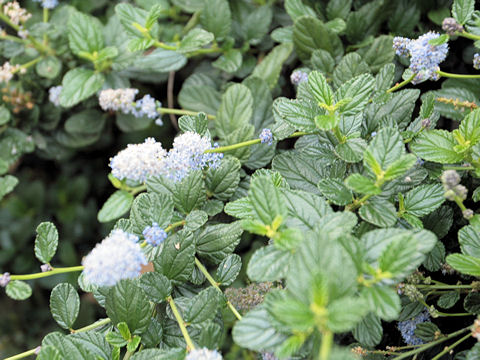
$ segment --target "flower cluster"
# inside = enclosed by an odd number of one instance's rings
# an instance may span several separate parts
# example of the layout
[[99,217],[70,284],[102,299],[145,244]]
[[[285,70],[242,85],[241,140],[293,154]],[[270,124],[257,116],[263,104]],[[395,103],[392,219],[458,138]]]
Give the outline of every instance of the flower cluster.
[[138,93],[138,89],[130,88],[124,88],[122,89],[110,89],[102,90],[99,95],[99,103],[101,108],[106,111],[112,110],[113,111],[120,111],[125,114],[131,114],[137,117],[147,117],[151,119],[156,119],[155,123],[160,126],[161,122],[157,108],[162,106],[160,102],[147,94],[141,99],[135,102],[135,97]]
[[59,86],[55,86],[50,88],[49,91],[49,101],[58,107],[60,104],[60,95],[63,88],[61,85]]
[[130,144],[111,159],[110,164],[114,176],[120,180],[127,179],[139,182],[145,182],[148,177],[155,176],[164,176],[174,181],[181,181],[190,171],[202,169],[206,167],[217,168],[224,155],[221,153],[205,153],[205,151],[213,148],[209,137],[200,135],[193,132],[187,132],[174,139],[173,148],[167,153],[162,147],[161,143],[157,142],[152,138],[147,138],[143,144]]
[[17,72],[20,67],[20,65],[11,65],[7,60],[0,68],[0,83],[3,82],[7,83],[12,79],[13,75]]
[[221,354],[215,350],[210,350],[206,348],[201,348],[203,349],[197,349],[193,350],[186,356],[185,360],[222,360],[223,358]]
[[209,137],[200,135],[189,131],[175,138],[172,149],[168,153],[165,163],[166,173],[167,177],[174,181],[181,181],[190,171],[199,170],[208,167],[215,168],[219,166],[220,161],[223,157],[223,153],[205,153],[205,151],[212,149],[211,141]]
[[7,16],[8,16],[11,22],[16,25],[20,25],[21,23],[25,23],[32,15],[26,10],[20,7],[19,3],[16,1],[12,1],[7,3],[3,6],[3,13]]
[[263,129],[259,136],[260,140],[261,138],[261,143],[267,143],[267,145],[272,145],[273,141],[273,135],[271,130],[267,128],[266,128],[264,129]]
[[456,32],[463,32],[464,30],[463,26],[457,22],[454,18],[448,17],[443,20],[442,24],[442,28],[447,34],[451,36],[455,35]]
[[414,84],[427,79],[438,80],[439,78],[437,71],[439,71],[439,64],[446,59],[448,51],[448,44],[444,43],[439,45],[434,45],[430,44],[431,40],[437,39],[440,35],[434,32],[428,32],[415,40],[399,37],[395,37],[393,41],[393,47],[397,55],[410,56],[410,68],[415,75],[413,82]]
[[308,79],[308,73],[304,72],[306,71],[298,70],[294,70],[296,71],[293,71],[290,77],[290,80],[292,84],[297,86],[301,83],[306,82]]
[[480,318],[477,318],[474,322],[472,328],[472,336],[478,340],[479,342],[480,340]]
[[475,53],[474,55],[473,62],[473,67],[478,70],[480,70],[480,55],[479,53]]
[[113,231],[100,243],[83,259],[82,263],[84,267],[83,273],[87,282],[100,286],[112,286],[122,279],[136,278],[140,275],[142,266],[147,264],[146,257],[137,241],[140,239],[136,236],[118,229]]
[[109,166],[112,168],[112,174],[119,180],[128,179],[139,182],[145,182],[148,177],[162,175],[164,172],[164,160],[166,155],[166,151],[162,147],[161,143],[152,138],[147,138],[143,144],[129,144],[126,149],[119,152],[115,157],[111,158]]
[[466,200],[468,191],[466,187],[460,184],[460,177],[455,170],[447,170],[442,173],[441,178],[442,183],[445,191],[445,197],[451,201],[455,201],[455,198],[458,197],[462,200]]
[[408,320],[399,322],[397,326],[400,332],[405,343],[409,345],[420,345],[424,343],[424,342],[414,334],[417,325],[424,322],[430,320],[430,316],[428,310],[423,310],[420,314],[413,318]]
[[147,226],[142,233],[147,243],[154,247],[159,245],[164,242],[168,235],[165,230],[159,227],[158,223],[154,222],[153,222],[152,226]]
[[35,2],[40,2],[42,7],[47,9],[51,9],[55,8],[59,4],[58,0],[32,0]]

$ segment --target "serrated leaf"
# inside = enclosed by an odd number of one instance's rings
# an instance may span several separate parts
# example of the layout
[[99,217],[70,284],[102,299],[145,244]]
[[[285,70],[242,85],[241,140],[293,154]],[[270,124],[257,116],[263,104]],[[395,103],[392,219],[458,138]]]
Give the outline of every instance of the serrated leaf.
[[193,324],[197,324],[206,321],[211,320],[215,317],[218,304],[218,292],[214,287],[210,287],[203,290],[197,295],[190,299],[188,308],[184,314],[184,319],[188,322]]
[[458,291],[451,291],[441,295],[437,301],[437,305],[442,308],[444,309],[448,309],[454,306],[460,298],[460,295]]
[[227,156],[222,161],[216,169],[211,168],[206,172],[205,182],[207,190],[214,197],[220,200],[225,201],[229,199],[234,193],[240,181],[240,172],[241,164],[239,160],[233,157]]
[[462,228],[458,233],[458,238],[462,252],[464,254],[480,258],[480,231],[475,227],[471,225]]
[[370,287],[366,287],[362,290],[361,295],[369,302],[371,311],[379,317],[384,320],[389,321],[396,319],[400,313],[401,307],[400,299],[398,295],[395,290],[387,286],[374,286]]
[[74,54],[79,55],[84,52],[92,54],[101,50],[104,46],[103,36],[101,23],[95,18],[77,11],[75,11],[70,15],[68,23],[68,36],[70,48]]
[[228,255],[233,252],[240,240],[240,237],[243,231],[239,223],[237,222],[227,224],[209,225],[196,235],[196,250],[200,257],[207,259],[210,263],[219,263]]
[[195,249],[193,236],[192,233],[181,231],[169,237],[165,240],[161,254],[154,262],[155,271],[165,275],[168,279],[180,282],[184,282],[190,279],[194,266]]
[[292,100],[284,98],[277,98],[274,102],[273,107],[275,116],[280,118],[287,123],[296,129],[306,131],[312,131],[316,129],[316,125],[315,118],[320,111],[321,111],[316,104],[307,100]]
[[186,53],[191,52],[197,50],[206,45],[210,43],[214,40],[214,35],[207,31],[199,28],[195,28],[191,30],[183,37],[177,50],[182,53]]
[[266,225],[271,225],[277,216],[281,216],[283,218],[286,214],[285,201],[281,192],[273,183],[269,178],[263,177],[252,178],[249,193],[249,197],[253,210],[254,218]]
[[478,277],[480,277],[480,259],[469,255],[459,254],[452,254],[447,256],[446,260],[448,264],[461,273]]
[[253,281],[276,281],[285,277],[288,271],[288,267],[292,254],[288,251],[281,250],[270,244],[269,246],[263,247],[255,251],[250,259],[247,269],[247,276]]
[[335,204],[343,206],[348,204],[352,202],[353,198],[352,192],[344,185],[342,179],[338,178],[324,178],[318,183],[318,187],[320,191],[324,196]]
[[50,297],[50,310],[55,321],[64,329],[70,329],[78,316],[80,305],[80,299],[78,294],[74,287],[67,283],[63,283],[56,286],[52,291]]
[[140,334],[147,329],[150,321],[150,316],[152,308],[146,295],[141,288],[139,288],[133,280],[122,280],[109,290],[109,294],[106,298],[105,306],[108,317],[112,320],[112,324],[116,325],[121,322],[125,322],[128,326],[129,330],[134,334]]
[[471,18],[474,12],[475,1],[473,0],[454,0],[452,7],[452,14],[459,24],[463,25],[464,24]]
[[227,135],[249,123],[253,110],[253,99],[250,90],[245,86],[241,84],[236,84],[231,86],[230,86],[222,97],[222,101],[215,120],[216,128],[220,137],[224,139]]
[[266,81],[270,88],[273,89],[277,84],[283,65],[290,55],[293,49],[293,45],[290,43],[285,43],[277,46],[272,49],[267,55],[254,69],[252,73],[252,76],[260,78]]
[[214,34],[215,38],[219,40],[227,36],[230,32],[232,21],[230,8],[227,0],[206,0],[205,5],[200,15],[200,22],[205,29],[210,32]]
[[157,272],[147,272],[142,275],[140,279],[140,286],[144,291],[148,298],[152,301],[156,303],[160,303],[164,301],[171,294],[172,290],[172,285],[169,279],[165,276]]
[[103,74],[95,72],[92,70],[81,68],[76,68],[67,72],[64,76],[62,82],[62,91],[60,95],[60,104],[64,107],[71,107],[88,98],[99,90],[100,90],[105,80],[105,78]]
[[216,273],[216,280],[220,286],[228,286],[232,284],[235,280],[239,273],[242,267],[242,262],[241,257],[235,254],[230,254],[219,264]]
[[12,280],[14,281],[10,281],[6,287],[6,294],[11,298],[15,300],[24,300],[28,298],[32,295],[32,290],[31,288],[26,282],[18,280]]
[[444,192],[442,185],[438,184],[434,184],[430,185],[425,185],[419,186],[413,189],[406,194],[405,199],[405,211],[415,216],[420,217],[424,216],[432,212],[438,208],[445,201]]
[[308,84],[311,91],[315,99],[318,103],[328,105],[332,105],[334,101],[334,97],[333,92],[325,77],[321,72],[317,71],[312,71],[308,77]]
[[395,206],[386,200],[380,199],[370,199],[361,207],[359,211],[359,215],[366,221],[372,224],[376,225],[380,227],[387,227],[395,225],[397,221],[397,216]]
[[363,194],[373,195],[377,195],[381,193],[381,189],[375,185],[375,181],[364,176],[360,174],[356,173],[349,176],[345,181],[345,185],[349,188],[358,193]]
[[374,347],[379,344],[382,338],[383,334],[383,328],[380,320],[377,316],[372,313],[370,313],[360,321],[352,332],[355,339],[365,346]]
[[147,226],[151,226],[155,221],[159,227],[164,228],[169,224],[173,214],[173,203],[169,196],[160,196],[154,193],[143,193],[138,195],[133,202],[130,215],[130,219],[133,225],[133,229],[136,234],[142,234],[144,230]]
[[339,111],[345,116],[354,115],[359,112],[362,111],[368,102],[375,85],[375,80],[371,74],[364,74],[356,77],[343,84],[336,92],[335,97],[339,103],[342,99],[351,99],[346,105],[340,107]]
[[460,154],[456,154],[453,147],[457,145],[452,134],[450,132],[443,130],[431,130],[429,131],[423,131],[420,135],[416,137],[411,146],[412,151],[419,157],[428,161],[439,163],[456,163],[462,161],[464,157]]
[[39,224],[36,230],[37,235],[35,241],[35,256],[43,263],[49,263],[55,254],[57,249],[58,243],[58,232],[54,224],[49,222],[44,222]]

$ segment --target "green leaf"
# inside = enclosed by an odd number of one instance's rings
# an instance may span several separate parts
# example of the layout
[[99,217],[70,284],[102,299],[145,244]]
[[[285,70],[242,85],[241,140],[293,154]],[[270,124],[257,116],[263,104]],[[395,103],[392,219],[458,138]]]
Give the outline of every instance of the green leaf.
[[18,183],[18,179],[14,176],[10,175],[5,175],[7,176],[0,177],[0,200],[7,194],[11,192],[15,187]]
[[232,332],[235,343],[242,347],[257,351],[261,351],[267,348],[272,348],[281,344],[286,340],[286,336],[276,331],[269,319],[269,316],[266,310],[260,307],[249,312],[239,321],[236,322]]
[[144,70],[142,71],[165,73],[178,70],[182,68],[187,62],[186,56],[178,52],[161,48],[157,48],[146,56],[143,56],[135,60],[135,67]]
[[318,187],[320,191],[326,198],[334,203],[334,204],[342,206],[346,205],[352,202],[353,198],[352,192],[348,189],[340,178],[324,178],[318,183]]
[[401,280],[408,275],[411,268],[411,265],[415,260],[417,256],[417,240],[412,237],[399,237],[390,242],[381,254],[378,260],[380,269],[385,273],[390,273],[393,279]]
[[[427,256],[424,262],[423,261],[423,266],[430,271],[436,271],[440,270],[440,269],[445,262],[445,248],[442,242],[438,241],[437,242],[431,252],[427,254]],[[420,225],[421,225],[421,221],[419,220],[420,221]]]
[[398,177],[402,175],[412,167],[416,163],[417,159],[415,155],[411,154],[407,154],[402,156],[398,159],[393,162],[386,170],[384,176],[384,180],[391,180]]
[[70,15],[68,23],[68,39],[70,48],[74,54],[81,56],[81,53],[85,53],[92,54],[101,50],[104,46],[103,35],[103,31],[101,23],[95,18],[77,11],[75,11]]
[[177,51],[182,53],[186,53],[191,52],[197,50],[206,45],[210,43],[214,40],[214,35],[208,31],[198,28],[194,28],[185,35],[181,41]]
[[277,84],[279,77],[281,71],[285,62],[291,54],[294,46],[290,43],[285,43],[277,46],[272,49],[267,55],[254,69],[252,73],[252,76],[260,78],[266,81],[270,88],[273,89]]
[[60,96],[60,105],[64,107],[71,107],[88,98],[99,90],[100,90],[105,80],[104,76],[100,73],[97,73],[92,70],[81,68],[76,68],[67,72],[64,76],[62,82],[63,87]]
[[215,122],[216,128],[221,138],[225,138],[227,135],[249,123],[253,110],[253,100],[249,88],[241,84],[236,84],[231,86],[230,86],[222,97],[222,101]]
[[461,249],[464,254],[479,258],[480,258],[480,231],[475,227],[470,225],[462,228],[458,233],[458,240],[460,244]]
[[[173,194],[173,200],[176,208],[182,213],[187,214],[195,209],[199,209],[206,202],[206,193],[205,184],[203,178],[203,174],[201,170],[197,170],[191,172],[179,182],[175,183],[175,191]],[[171,217],[172,213],[168,213],[163,210],[162,213]]]
[[300,229],[306,231],[313,230],[316,224],[324,217],[333,212],[327,203],[322,197],[315,195],[310,192],[288,190],[284,192],[284,196],[288,210],[289,216],[285,219],[285,224],[289,227]]
[[138,335],[135,335],[127,344],[127,351],[133,353],[135,352],[138,347],[140,343],[141,339]]
[[327,327],[334,332],[346,332],[352,330],[364,317],[369,311],[369,305],[365,299],[352,297],[345,297],[335,301],[327,307],[328,314]]
[[380,227],[387,227],[395,225],[397,221],[397,216],[395,206],[389,202],[389,201],[377,198],[374,198],[369,200],[360,208],[359,213],[360,217],[366,221],[372,224],[376,225]]
[[231,254],[240,241],[240,237],[243,231],[239,222],[234,222],[229,224],[223,224],[209,225],[196,235],[196,250],[199,256],[208,260],[209,262],[217,264],[221,262],[225,257]]
[[105,306],[108,317],[111,319],[113,324],[116,325],[121,322],[125,322],[128,326],[129,330],[134,334],[140,334],[146,330],[149,324],[151,312],[152,308],[147,296],[141,288],[132,280],[120,280],[114,287],[110,288],[108,296],[106,298]]
[[480,356],[480,344],[477,343],[468,351],[466,355],[465,360],[474,360],[479,358]]
[[160,196],[154,193],[143,193],[138,195],[133,202],[130,215],[130,219],[133,225],[133,228],[136,234],[142,234],[144,230],[147,226],[151,226],[155,221],[161,228],[165,228],[169,224],[173,214],[173,204],[169,196]]
[[436,325],[431,322],[424,322],[426,323],[421,323],[417,324],[415,329],[414,332],[415,336],[426,342],[430,342],[437,339],[438,335],[438,333],[442,333],[441,332],[437,325]]
[[195,248],[194,239],[192,233],[181,231],[169,237],[164,242],[162,251],[159,257],[154,260],[154,265],[155,271],[165,275],[168,279],[177,281],[178,282],[185,282],[190,279],[194,266]]
[[230,156],[226,156],[222,161],[219,167],[214,169],[210,168],[207,172],[205,180],[207,191],[212,196],[223,201],[228,201],[235,192],[240,181],[240,171],[241,165],[239,160]]
[[416,137],[411,146],[412,151],[419,157],[429,161],[440,163],[456,163],[462,161],[464,157],[460,154],[458,154],[452,149],[457,145],[452,134],[450,132],[443,130],[431,130],[429,131],[423,131],[420,135]]
[[312,71],[308,77],[308,84],[311,91],[315,99],[319,104],[332,105],[335,99],[331,88],[328,84],[326,79],[322,73],[318,71]]
[[389,321],[397,319],[401,309],[401,304],[400,299],[398,295],[395,290],[387,286],[374,286],[363,288],[361,295],[367,300],[370,305],[370,310],[374,313],[380,318],[384,320]]
[[119,218],[127,212],[131,208],[134,198],[132,194],[124,190],[117,190],[111,195],[103,205],[101,209],[98,213],[97,218],[99,222],[108,222]]
[[205,5],[200,15],[200,22],[203,28],[208,31],[214,34],[215,38],[218,40],[225,38],[230,32],[232,21],[230,8],[227,0],[205,0]]
[[286,11],[293,21],[294,21],[301,17],[305,15],[310,15],[308,16],[316,17],[317,15],[314,10],[310,7],[304,4],[302,0],[285,0],[285,5],[284,3],[285,9]]
[[454,0],[452,7],[452,15],[457,21],[459,23],[462,25],[466,23],[472,16],[474,12],[475,1],[473,0]]
[[480,294],[479,294],[475,292],[468,293],[464,300],[464,309],[470,313],[475,314],[477,315],[480,314]]
[[258,45],[267,34],[269,30],[270,25],[272,21],[273,13],[271,6],[263,5],[252,9],[249,13],[243,13],[246,15],[241,24],[241,30],[240,34],[249,44],[254,45]]
[[217,269],[215,278],[217,282],[221,286],[228,286],[232,284],[235,280],[239,273],[242,267],[242,262],[241,257],[235,254],[230,254],[219,264]]
[[363,157],[363,154],[367,146],[367,144],[365,140],[361,138],[351,138],[346,141],[335,146],[335,154],[342,160],[349,163],[353,163],[361,161]]
[[315,326],[314,315],[307,305],[295,299],[287,297],[276,299],[270,305],[271,309],[268,310],[277,321],[283,324],[285,328],[295,332],[308,332]]
[[[347,188],[351,189],[357,193],[371,195],[377,195],[381,193],[381,189],[375,185],[374,181],[360,174],[356,173],[351,175],[345,180],[345,184]],[[351,203],[351,198],[350,201]]]
[[10,111],[3,105],[1,105],[0,108],[0,126],[5,124],[9,122],[11,117]]
[[346,27],[346,25],[345,21],[339,18],[336,18],[326,23],[325,25],[332,33],[337,34],[343,33]]
[[279,117],[284,121],[291,125],[296,129],[306,131],[311,131],[315,130],[317,126],[315,120],[315,118],[320,110],[316,104],[307,100],[292,100],[284,98],[277,98],[274,102],[273,107],[275,116]]
[[144,291],[148,298],[152,301],[156,303],[160,303],[164,301],[171,294],[172,290],[172,285],[169,279],[165,276],[159,273],[155,272],[147,272],[142,275],[140,279],[140,286]]
[[352,332],[356,340],[363,345],[369,347],[374,347],[379,344],[382,338],[383,334],[383,328],[380,320],[377,316],[372,313],[370,313],[360,321]]
[[24,300],[28,298],[32,295],[32,290],[31,288],[26,282],[17,280],[12,280],[14,281],[10,281],[6,287],[6,294],[11,298],[15,300]]
[[313,51],[319,49],[327,50],[331,55],[333,52],[333,47],[327,27],[319,20],[311,16],[303,16],[296,19],[294,24],[293,37],[296,52],[301,60],[305,61],[310,59]]
[[333,75],[333,83],[334,87],[338,88],[352,79],[360,75],[371,72],[368,65],[365,61],[363,61],[360,55],[356,53],[349,53],[343,57],[334,70]]
[[438,208],[445,201],[444,192],[442,185],[438,184],[432,184],[430,185],[424,185],[416,187],[408,192],[405,197],[405,210],[412,215],[419,217],[424,216],[432,212]]
[[193,210],[193,211],[189,213],[185,219],[186,223],[185,221],[184,229],[188,231],[194,231],[196,230],[205,224],[208,220],[208,215],[205,211],[199,210]]
[[285,217],[286,213],[285,201],[281,192],[268,177],[257,177],[252,179],[249,192],[249,198],[251,202],[253,210],[253,213],[256,219],[261,221],[264,225],[270,225],[273,223],[277,216]]
[[52,290],[50,297],[50,310],[55,321],[64,329],[70,329],[78,316],[80,305],[80,299],[78,294],[74,287],[66,282],[58,285]]
[[[55,79],[59,74],[62,68],[62,62],[57,57],[51,56],[43,58],[36,64],[35,69],[38,75],[45,78],[50,79]],[[0,125],[2,124],[2,120],[0,118]]]
[[362,56],[363,61],[364,61],[369,65],[370,69],[373,73],[377,73],[382,67],[388,64],[392,63],[395,55],[392,45],[393,36],[385,35],[381,35],[375,39],[370,47],[361,49],[357,52]]
[[313,68],[327,74],[329,74],[333,72],[335,65],[335,61],[328,51],[320,49],[319,49],[312,52],[311,61]]
[[375,80],[371,74],[363,74],[355,77],[342,85],[336,92],[335,96],[338,102],[344,99],[352,99],[344,105],[340,107],[339,111],[345,116],[354,115],[363,110],[368,102],[369,100],[375,85]]
[[[132,24],[138,24],[145,27],[149,14],[147,11],[127,3],[121,3],[115,6],[115,12],[120,20],[120,21],[127,33],[131,37],[138,38],[142,39],[145,38],[144,34],[136,27]],[[158,31],[158,26],[159,25],[155,24],[150,32],[151,33],[156,34]]]
[[326,10],[326,14],[328,19],[335,19],[337,18],[346,19],[351,10],[352,0],[330,0],[328,3]]
[[43,263],[49,263],[55,254],[57,249],[58,243],[58,232],[54,224],[50,222],[43,222],[38,225],[36,231],[37,235],[35,241],[35,257]]
[[437,301],[437,305],[440,307],[444,309],[449,309],[453,307],[458,301],[460,299],[460,295],[458,291],[451,291],[441,295]]
[[253,281],[276,281],[285,277],[288,270],[288,265],[292,256],[291,252],[278,249],[273,245],[268,245],[255,251],[249,261],[247,269],[247,276]]
[[477,109],[471,112],[461,121],[458,131],[466,141],[469,141],[473,145],[480,141],[480,110]]
[[[126,345],[130,337],[127,338],[127,340],[119,333],[115,332],[110,332],[105,335],[105,339],[106,339],[108,343],[116,347],[122,347]],[[126,324],[124,323],[120,323],[119,325],[122,324]]]
[[[402,156],[405,152],[405,146],[398,130],[391,128],[385,128],[380,130],[370,143],[368,146],[367,151],[371,152],[373,157],[382,169],[386,169]],[[375,170],[371,169],[375,172]]]
[[135,353],[131,358],[131,360],[181,360],[185,358],[185,349],[174,348],[166,350],[162,349],[145,349],[140,352]]
[[205,113],[200,113],[195,116],[185,115],[181,116],[178,121],[179,128],[184,132],[192,131],[202,136],[206,135],[208,131],[208,119]]
[[196,324],[201,323],[205,321],[211,320],[215,317],[218,304],[218,292],[214,287],[210,287],[203,290],[197,295],[190,299],[189,305],[184,314],[184,320],[189,323]]
[[62,358],[59,351],[53,346],[51,345],[45,345],[47,346],[42,346],[40,351],[37,356],[36,359],[41,360],[61,360]]
[[376,82],[375,88],[375,92],[380,95],[383,95],[391,86],[394,80],[395,74],[395,65],[393,64],[386,64],[381,68],[376,76],[375,80]]
[[469,255],[459,254],[452,254],[447,256],[446,260],[448,264],[461,273],[478,277],[480,277],[480,258],[474,257]]
[[219,69],[229,73],[233,73],[237,71],[241,67],[242,63],[242,55],[240,51],[236,49],[230,49],[220,56],[217,60],[212,63],[212,66]]

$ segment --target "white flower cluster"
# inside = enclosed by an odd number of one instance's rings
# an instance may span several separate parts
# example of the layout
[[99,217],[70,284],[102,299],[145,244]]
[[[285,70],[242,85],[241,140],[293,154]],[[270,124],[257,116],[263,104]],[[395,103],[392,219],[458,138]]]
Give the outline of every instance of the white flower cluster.
[[174,141],[173,147],[168,153],[162,147],[161,143],[157,142],[152,138],[147,138],[143,144],[129,144],[126,149],[119,152],[116,156],[112,158],[109,165],[112,169],[112,174],[120,180],[127,179],[139,182],[145,182],[148,177],[155,176],[164,176],[174,181],[179,181],[185,177],[190,171],[202,169],[208,167],[216,168],[224,155],[220,153],[205,153],[205,151],[213,148],[209,137],[200,135],[193,132],[187,132],[177,137]]
[[105,111],[120,111],[124,113],[130,113],[134,107],[135,97],[138,92],[138,89],[128,88],[122,89],[108,89],[100,91],[99,100],[99,104],[101,108]]
[[193,350],[186,356],[185,360],[222,360],[223,358],[221,354],[215,350],[210,350],[206,348],[201,348],[203,349],[197,349]]
[[165,157],[167,153],[162,147],[162,143],[156,142],[154,138],[147,138],[143,144],[129,144],[126,149],[119,152],[115,157],[111,158],[109,166],[112,168],[112,174],[119,180],[127,179],[139,182],[145,182],[149,176],[157,176],[164,173],[164,167]]
[[17,72],[20,67],[20,65],[12,65],[7,61],[1,66],[0,67],[0,83],[3,82],[7,83],[12,79],[13,75]]
[[142,266],[147,264],[146,257],[137,241],[140,239],[136,236],[118,229],[113,231],[100,243],[83,259],[82,264],[85,267],[83,271],[86,282],[100,286],[112,286],[122,279],[130,279],[140,276]]
[[60,95],[63,88],[61,85],[59,86],[55,86],[50,88],[49,91],[49,101],[58,107],[60,104]]
[[32,15],[26,10],[20,7],[19,3],[16,1],[12,1],[7,3],[3,6],[3,13],[7,16],[8,16],[11,22],[16,25],[20,25],[21,23],[25,23]]

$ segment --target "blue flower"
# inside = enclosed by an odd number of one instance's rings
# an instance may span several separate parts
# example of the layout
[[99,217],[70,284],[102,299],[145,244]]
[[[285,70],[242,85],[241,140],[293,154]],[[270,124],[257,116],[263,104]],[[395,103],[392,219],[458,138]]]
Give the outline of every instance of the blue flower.
[[273,135],[271,130],[267,128],[264,128],[260,134],[259,137],[261,139],[261,143],[267,143],[268,145],[272,145],[273,141]]
[[147,138],[143,144],[129,144],[126,149],[119,152],[115,157],[111,158],[109,166],[112,168],[112,173],[118,180],[127,179],[139,182],[145,182],[148,177],[153,176],[158,176],[166,174],[165,161],[165,157],[167,153],[162,147],[161,143],[157,142],[152,138]]
[[430,318],[429,312],[427,310],[423,310],[420,314],[413,318],[408,320],[399,322],[397,326],[400,332],[405,343],[411,345],[420,345],[424,343],[421,339],[415,336],[414,332],[418,324],[428,321]]
[[308,73],[304,72],[306,71],[298,70],[294,70],[296,71],[293,71],[290,77],[290,80],[292,84],[297,86],[301,83],[306,82],[308,79]]
[[396,54],[400,56],[409,56],[409,52],[407,48],[407,46],[412,40],[402,37],[394,37],[393,42],[393,50],[394,48]]
[[185,360],[222,360],[223,358],[221,354],[215,350],[210,350],[206,348],[205,348],[193,350],[186,356]]
[[480,55],[479,53],[475,53],[474,55],[473,62],[473,67],[478,70],[480,70]]
[[204,153],[205,151],[213,148],[209,137],[200,135],[193,132],[185,132],[185,133],[175,138],[172,149],[169,152],[167,156],[165,165],[167,177],[174,181],[180,181],[192,171],[195,170],[200,170],[206,167],[215,168],[219,166],[220,161],[223,157],[223,153]]
[[52,9],[56,7],[59,3],[58,0],[32,0],[36,2],[41,2],[41,6],[44,8],[48,9]]
[[152,226],[147,226],[142,233],[144,237],[148,244],[152,246],[159,246],[167,237],[168,236],[164,229],[160,228],[158,224],[159,223],[153,222]]
[[410,60],[410,68],[416,76],[412,82],[413,84],[425,79],[438,80],[440,76],[436,73],[439,69],[439,64],[444,61],[448,53],[448,44],[444,43],[439,45],[432,45],[428,42],[441,36],[437,33],[433,32],[428,32],[417,39],[409,41],[406,46],[409,51],[411,59]]
[[137,242],[139,238],[122,230],[117,229],[112,231],[101,243],[97,244],[93,250],[83,259],[82,263],[84,267],[83,273],[87,282],[93,284],[100,286],[112,286],[122,279],[130,279],[140,276],[142,266],[147,264],[146,258],[140,246]]
[[162,106],[159,102],[148,94],[141,99],[136,102],[136,107],[133,113],[137,117],[141,117],[145,116],[151,119],[155,119],[159,117],[159,115],[156,108]]

